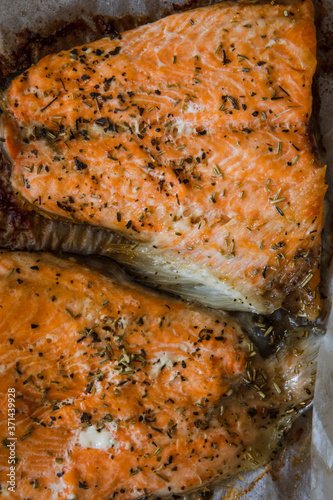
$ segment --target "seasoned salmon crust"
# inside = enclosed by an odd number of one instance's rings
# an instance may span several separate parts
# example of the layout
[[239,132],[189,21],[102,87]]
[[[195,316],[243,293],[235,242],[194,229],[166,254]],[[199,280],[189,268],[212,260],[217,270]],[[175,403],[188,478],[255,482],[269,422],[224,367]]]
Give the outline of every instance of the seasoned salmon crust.
[[[216,476],[227,477],[241,470],[253,469],[268,461],[274,452],[284,430],[290,426],[299,411],[311,401],[314,367],[313,338],[307,347],[294,338],[290,347],[264,361],[254,345],[234,320],[227,313],[200,308],[153,291],[125,279],[118,270],[107,276],[84,265],[47,254],[0,251],[0,360],[1,366],[0,403],[0,488],[3,497],[13,500],[127,500],[146,497],[151,494],[180,493],[189,488],[197,487]],[[8,459],[14,442],[16,459],[16,491],[8,489]],[[15,410],[11,423],[7,423],[8,410],[14,406]]]
[[247,4],[228,2],[174,15],[124,33],[112,39],[106,38],[69,50],[47,56],[12,82],[4,98],[6,145],[13,162],[12,185],[15,192],[31,208],[48,216],[105,228],[129,239],[135,245],[110,245],[103,251],[128,264],[155,284],[189,298],[200,300],[211,306],[270,313],[282,306],[291,312],[313,319],[319,315],[320,301],[318,287],[326,168],[321,167],[309,129],[312,102],[311,86],[316,64],[316,43],[313,6],[310,0],[292,2]]

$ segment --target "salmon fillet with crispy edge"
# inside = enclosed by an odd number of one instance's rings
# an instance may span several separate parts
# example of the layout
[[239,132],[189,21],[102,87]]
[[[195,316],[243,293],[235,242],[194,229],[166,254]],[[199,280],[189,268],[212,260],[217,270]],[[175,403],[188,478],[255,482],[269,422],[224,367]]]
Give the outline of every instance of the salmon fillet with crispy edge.
[[217,476],[226,477],[239,471],[256,468],[271,458],[284,430],[290,426],[298,412],[310,402],[312,393],[312,378],[317,347],[314,339],[305,339],[300,343],[293,336],[292,344],[264,361],[236,322],[225,313],[199,308],[147,289],[127,280],[116,270],[108,278],[94,269],[50,255],[0,251],[0,350],[1,372],[0,397],[0,478],[2,494],[7,492],[8,458],[12,441],[7,428],[8,396],[15,389],[16,489],[8,494],[12,500],[27,498],[38,500],[107,500],[111,498],[126,500],[194,488]]
[[227,2],[171,16],[154,23],[127,32],[112,40],[107,38],[44,58],[13,81],[4,98],[6,143],[13,162],[12,185],[19,197],[27,202],[30,209],[76,223],[84,223],[108,229],[129,239],[136,245],[109,245],[103,250],[119,260],[126,263],[157,285],[215,307],[269,313],[282,306],[293,313],[313,319],[319,315],[320,301],[318,289],[326,169],[321,167],[308,126],[311,109],[311,83],[316,64],[316,47],[313,5],[307,0],[303,2],[249,5]]

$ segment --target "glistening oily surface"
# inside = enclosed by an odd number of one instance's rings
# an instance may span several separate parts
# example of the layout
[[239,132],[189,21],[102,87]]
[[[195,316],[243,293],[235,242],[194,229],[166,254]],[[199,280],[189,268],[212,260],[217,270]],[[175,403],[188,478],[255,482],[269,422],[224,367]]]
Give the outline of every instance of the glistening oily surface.
[[312,4],[308,2],[246,5],[224,2],[218,5],[175,15],[125,33],[113,39],[108,38],[48,56],[13,81],[4,99],[6,144],[14,163],[12,188],[36,210],[71,221],[109,229],[139,244],[134,246],[106,245],[103,250],[122,262],[128,263],[158,285],[213,306],[270,313],[284,305],[292,313],[312,319],[318,316],[320,305],[318,289],[325,169],[320,167],[308,125],[311,108],[311,82],[316,65],[314,15]]
[[51,255],[0,251],[0,356],[2,369],[0,434],[2,441],[0,452],[2,493],[6,495],[8,450],[6,413],[8,388],[16,389],[16,491],[9,494],[12,500],[66,499],[73,498],[96,500],[115,498],[122,500],[141,497],[154,493],[183,492],[219,475],[223,477],[265,463],[273,453],[284,430],[290,426],[297,414],[312,398],[317,342],[294,334],[279,353],[264,361],[253,345],[232,318],[225,313],[197,308],[124,280],[116,273],[109,278],[74,261],[61,259]]
[[[310,488],[306,488],[302,494],[302,487],[295,490],[294,486],[295,486],[293,479],[290,482],[290,478],[295,478],[294,477],[296,472],[293,464],[291,468],[288,475],[286,477],[286,469],[283,469],[284,476],[279,473],[278,477],[284,477],[281,485],[281,481],[275,482],[277,481],[272,482],[269,475],[268,481],[262,480],[255,486],[255,490],[254,496],[249,493],[244,495],[247,499],[249,497],[257,499],[260,498],[267,499],[268,490],[271,498],[278,498],[279,494],[275,492],[279,488],[283,491],[282,496],[284,494],[295,498],[304,500]],[[75,232],[72,231],[69,239],[59,241],[59,239],[54,239],[55,232],[51,230],[55,228],[59,229],[60,225],[55,222],[49,223],[48,219],[44,219],[45,224],[40,228],[34,228],[34,230],[39,231],[42,235],[47,234],[47,241],[46,245],[56,245],[59,249],[59,244],[64,247],[68,242],[75,247],[77,243],[77,235],[80,234],[80,226],[76,226]],[[30,22],[30,27],[35,30],[36,28],[36,24],[30,20],[34,18],[35,14],[38,15],[44,14],[47,23],[51,17],[52,19],[52,9],[56,10],[51,2],[44,1],[41,5],[38,1],[38,9],[34,9],[35,2],[31,2],[29,2],[29,18],[25,17],[26,22]],[[57,7],[59,10],[57,15],[57,19],[64,18],[64,12],[66,12],[66,21],[67,19],[67,12],[70,10],[72,16],[74,2],[67,2],[65,0],[57,2]],[[33,238],[26,240],[24,238],[26,227],[27,226],[23,225],[20,228],[20,233],[16,232],[16,239],[17,237],[16,245],[22,245],[22,239],[23,241],[23,245],[28,245],[32,248],[35,243]],[[140,13],[147,7],[141,2],[135,2],[135,6],[130,2],[126,2],[126,8],[132,11],[135,10]],[[102,9],[104,9],[107,3],[92,2],[89,6],[85,6],[86,10],[89,10],[91,5],[94,3],[95,8],[94,13],[100,13]],[[1,22],[2,26],[8,29],[11,12],[9,8],[5,15],[2,16]],[[16,16],[14,26],[17,31],[17,23],[23,21],[24,17],[19,19]],[[113,5],[108,5],[108,9],[113,13],[112,9],[117,8],[116,3],[111,4]],[[296,479],[296,485],[303,484],[303,476],[301,481]],[[68,235],[69,226],[63,225],[63,227]],[[82,42],[86,39],[86,34],[84,33],[81,38]],[[239,487],[243,488],[244,483],[240,481]],[[95,232],[94,235],[101,236],[101,230],[99,233]],[[49,3],[51,7],[50,11],[46,8]],[[154,10],[157,3],[159,2],[154,2]],[[87,251],[87,244],[83,249]],[[274,470],[276,470],[276,464],[274,464]],[[220,498],[218,492],[216,498]],[[41,219],[36,219],[38,223]],[[39,245],[42,240],[39,239]],[[82,12],[79,10],[78,15]],[[267,493],[262,493],[263,490]],[[4,0],[3,5],[6,3]],[[299,461],[297,458],[297,464]],[[62,7],[64,4],[65,8]],[[302,452],[302,457],[304,456]]]

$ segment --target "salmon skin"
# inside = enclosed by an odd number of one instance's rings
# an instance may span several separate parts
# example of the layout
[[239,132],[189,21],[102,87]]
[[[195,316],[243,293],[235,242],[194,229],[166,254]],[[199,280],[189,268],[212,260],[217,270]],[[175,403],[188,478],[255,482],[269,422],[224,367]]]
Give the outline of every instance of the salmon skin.
[[243,4],[228,2],[178,14],[124,33],[113,39],[107,38],[45,57],[13,81],[4,97],[6,146],[13,163],[11,185],[16,197],[29,209],[75,224],[88,224],[116,234],[128,241],[105,241],[98,250],[128,265],[148,282],[211,306],[268,314],[281,307],[312,320],[318,316],[321,304],[318,289],[326,168],[321,167],[309,129],[312,78],[316,65],[316,46],[313,5],[307,1],[297,2]]
[[0,478],[3,496],[7,493],[7,477],[9,444],[6,414],[8,389],[16,390],[16,491],[9,494],[12,500],[32,499],[127,500],[155,494],[180,493],[199,486],[216,477],[227,477],[242,470],[254,469],[271,458],[284,430],[290,426],[298,413],[311,402],[317,347],[316,339],[302,339],[301,333],[294,333],[278,353],[264,360],[247,336],[227,313],[199,308],[128,281],[116,268],[108,277],[72,259],[66,260],[47,254],[0,251],[0,353],[1,359],[0,418]]

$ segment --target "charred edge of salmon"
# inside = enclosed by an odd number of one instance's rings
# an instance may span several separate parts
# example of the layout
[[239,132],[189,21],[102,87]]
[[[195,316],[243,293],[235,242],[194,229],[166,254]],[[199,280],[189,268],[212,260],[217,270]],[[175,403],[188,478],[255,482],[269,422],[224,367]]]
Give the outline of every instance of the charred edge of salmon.
[[291,314],[308,318],[309,321],[319,320],[323,309],[323,301],[320,290],[320,280],[318,275],[316,281],[313,287],[309,287],[309,283],[312,279],[314,275],[313,271],[319,269],[321,260],[322,250],[320,246],[316,246],[309,251],[307,256],[298,267],[294,274],[290,276],[290,280],[286,282],[282,280],[280,282],[278,276],[273,286],[283,290],[283,297],[282,307]]
[[[116,20],[108,16],[97,15],[92,17],[92,22],[88,25],[86,21],[80,18],[70,22],[59,19],[50,24],[46,28],[46,34],[33,31],[26,29],[16,34],[17,38],[17,44],[9,54],[0,54],[0,88],[5,87],[9,79],[19,71],[23,71],[51,52],[57,52],[61,50],[65,50],[81,43],[83,39],[91,38],[92,40],[107,36],[113,39],[119,37],[119,32],[125,29],[129,29],[137,25],[137,20],[130,16],[125,16]],[[143,18],[143,23],[150,21]]]

